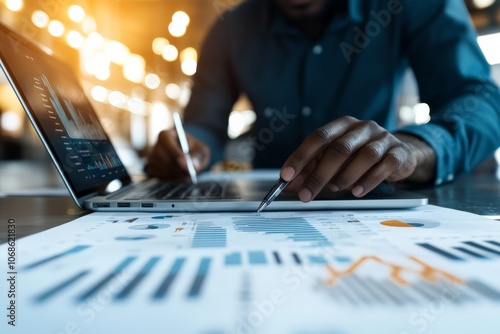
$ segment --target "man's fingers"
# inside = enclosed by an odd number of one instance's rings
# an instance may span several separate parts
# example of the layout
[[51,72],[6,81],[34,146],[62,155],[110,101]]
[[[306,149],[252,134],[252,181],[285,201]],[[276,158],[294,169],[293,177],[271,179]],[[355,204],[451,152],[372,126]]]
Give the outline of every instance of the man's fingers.
[[[351,169],[352,160],[358,153],[372,138],[373,133],[369,126],[362,126],[361,122],[351,127],[347,132],[335,139],[330,141],[329,145],[324,149],[321,155],[318,159],[317,167],[309,172],[307,178],[304,182],[304,186],[299,192],[299,198],[304,201],[310,201],[328,184],[333,191],[345,189],[354,183],[371,165],[364,163]],[[343,170],[349,170],[351,175],[342,175]]]
[[402,142],[392,134],[375,122],[371,121],[362,121],[346,116],[330,123],[313,132],[286,161],[281,170],[281,177],[288,181],[293,180],[287,188],[292,191],[297,191],[300,199],[305,202],[312,200],[323,188],[328,187],[334,192],[350,188],[354,196],[362,197],[384,181],[397,181],[409,177],[414,171],[416,167],[416,158],[408,145]]
[[[186,160],[178,139],[177,134],[173,129],[169,130],[163,131],[159,134],[158,140],[149,157],[148,166],[148,173],[152,176],[164,178],[179,178],[185,176],[188,170]],[[188,135],[188,140],[190,148],[190,153],[197,170],[202,170],[207,166],[210,160],[210,151],[207,145]]]
[[302,170],[324,150],[332,141],[345,132],[353,117],[343,117],[338,120],[331,122],[324,126],[317,129],[305,139],[303,143],[293,152],[283,165],[280,175],[285,181],[290,181],[295,177],[302,172]]

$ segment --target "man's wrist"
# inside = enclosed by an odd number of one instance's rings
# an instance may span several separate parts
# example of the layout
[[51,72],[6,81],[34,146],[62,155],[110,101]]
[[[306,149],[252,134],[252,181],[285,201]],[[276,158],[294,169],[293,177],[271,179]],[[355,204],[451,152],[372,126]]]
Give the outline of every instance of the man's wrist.
[[396,133],[395,136],[402,142],[409,146],[413,155],[415,156],[417,163],[415,170],[406,180],[407,181],[417,183],[426,183],[430,182],[435,178],[436,168],[436,156],[434,150],[423,140],[415,136],[404,133]]

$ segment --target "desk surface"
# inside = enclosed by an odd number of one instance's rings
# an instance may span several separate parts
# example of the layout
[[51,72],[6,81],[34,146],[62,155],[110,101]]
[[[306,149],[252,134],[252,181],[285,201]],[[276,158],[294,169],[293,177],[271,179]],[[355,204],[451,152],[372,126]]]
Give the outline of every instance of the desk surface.
[[[493,159],[481,166],[472,173],[461,176],[452,182],[438,187],[431,187],[414,190],[430,198],[428,203],[440,206],[470,212],[500,220],[500,168]],[[0,198],[0,244],[7,241],[7,221],[13,218],[16,222],[16,237],[19,238],[45,230],[62,224],[87,213],[78,208],[69,196],[14,196]],[[51,176],[47,179],[51,187],[59,181],[54,179],[54,173],[48,169]],[[0,171],[0,175],[6,178],[6,174]],[[10,164],[9,169],[16,170]],[[8,185],[12,187],[12,181]]]

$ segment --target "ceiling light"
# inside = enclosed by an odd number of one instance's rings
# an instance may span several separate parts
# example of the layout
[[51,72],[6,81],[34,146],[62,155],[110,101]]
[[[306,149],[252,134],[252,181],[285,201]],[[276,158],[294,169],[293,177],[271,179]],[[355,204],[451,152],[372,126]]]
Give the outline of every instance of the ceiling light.
[[86,13],[82,7],[77,5],[73,5],[68,8],[68,15],[70,19],[74,22],[78,23],[83,21],[85,18]]
[[172,22],[175,22],[185,27],[186,27],[189,25],[190,21],[188,14],[183,11],[176,11],[172,16]]
[[16,12],[22,10],[23,6],[24,5],[23,0],[6,0],[5,3],[6,7],[10,10]]
[[153,52],[157,55],[162,55],[163,50],[165,46],[169,44],[169,42],[166,38],[160,37],[158,37],[154,39],[152,43],[152,48]]
[[39,10],[35,10],[37,11],[34,11],[31,18],[32,22],[35,26],[39,28],[46,28],[50,20],[48,15],[46,12]]
[[473,0],[473,3],[475,7],[479,9],[483,9],[489,7],[493,4],[494,4],[495,0]]
[[79,32],[75,31],[71,31],[67,34],[66,38],[68,45],[75,49],[76,49],[80,48],[83,44],[84,42],[84,38]]
[[170,23],[168,27],[169,33],[174,37],[181,37],[185,34],[186,30],[186,26],[185,26],[174,21]]
[[65,28],[62,22],[61,22],[57,20],[53,20],[49,22],[48,26],[48,30],[51,35],[55,37],[59,37],[63,35],[64,33]]
[[150,73],[146,75],[145,80],[145,84],[148,88],[153,90],[159,87],[161,82],[159,76],[153,73]]
[[162,57],[167,61],[172,62],[176,60],[178,56],[178,51],[176,47],[170,44],[165,46],[162,52]]
[[483,35],[478,37],[478,44],[480,45],[481,49],[487,60],[490,65],[500,64],[500,48],[498,47],[500,44],[500,33],[495,33],[493,34]]

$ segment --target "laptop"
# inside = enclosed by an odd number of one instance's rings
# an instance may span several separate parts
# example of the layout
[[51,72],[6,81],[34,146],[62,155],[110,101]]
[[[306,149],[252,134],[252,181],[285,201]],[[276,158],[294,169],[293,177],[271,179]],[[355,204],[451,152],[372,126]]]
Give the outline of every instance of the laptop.
[[[48,152],[71,195],[80,208],[96,211],[151,211],[174,212],[237,211],[256,211],[262,200],[274,183],[275,179],[239,177],[225,177],[229,174],[207,175],[197,185],[154,179],[147,179],[135,183],[124,166],[84,92],[75,73],[63,62],[33,42],[28,40],[0,23],[0,64],[35,129]],[[427,197],[394,188],[387,184],[383,184],[363,198],[356,198],[348,192],[333,193],[325,190],[314,200],[308,203],[300,202],[296,194],[283,192],[266,210],[298,210],[406,208],[427,204]]]

